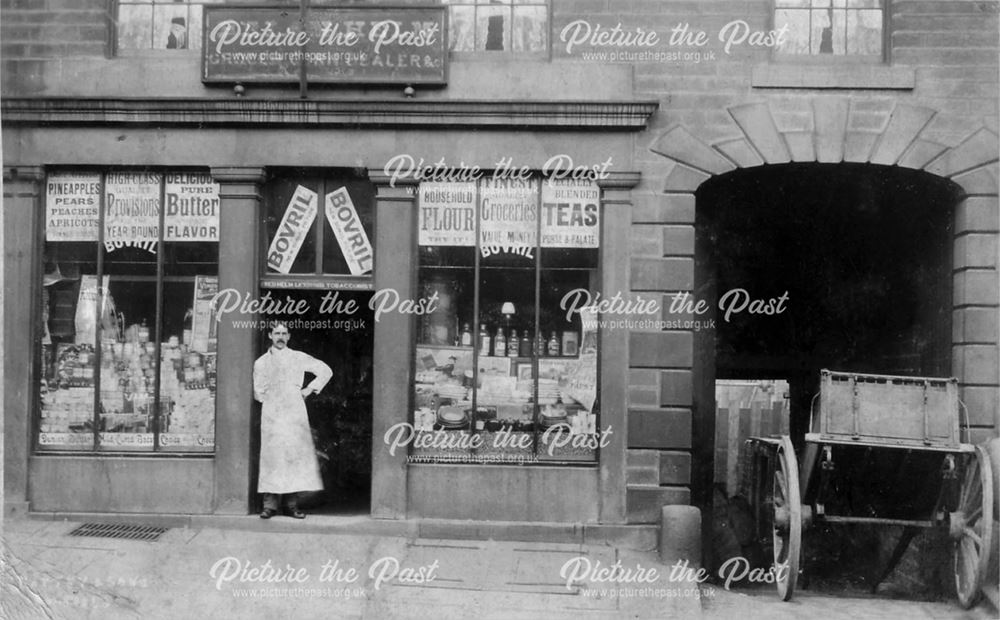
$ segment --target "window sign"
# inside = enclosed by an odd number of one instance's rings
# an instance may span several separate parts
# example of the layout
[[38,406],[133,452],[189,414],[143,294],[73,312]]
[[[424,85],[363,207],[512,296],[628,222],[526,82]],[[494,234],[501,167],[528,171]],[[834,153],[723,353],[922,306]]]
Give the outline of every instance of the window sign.
[[[564,179],[541,181],[541,248],[599,248],[600,212],[600,189],[594,182]],[[537,223],[535,216],[538,186],[535,182],[484,180],[479,200],[482,204],[480,230],[481,245],[501,251],[533,246]],[[419,246],[475,246],[476,182],[463,183],[422,183],[419,192],[418,240]]]
[[161,178],[159,174],[140,172],[118,172],[107,174],[105,182],[105,209],[104,242],[106,249],[110,252],[123,247],[136,247],[155,254],[159,232]]
[[286,209],[282,220],[267,252],[267,267],[282,274],[288,274],[317,214],[318,204],[318,196],[316,192],[299,185],[296,189]]
[[165,175],[165,232],[164,237],[166,241],[219,241],[219,185],[206,173],[174,173]]
[[541,246],[552,248],[599,248],[599,210],[600,188],[591,181],[564,180],[547,180],[542,182],[542,199]]
[[326,195],[325,213],[327,220],[334,232],[340,248],[352,275],[362,275],[371,271],[372,267],[373,250],[355,207],[346,188],[342,187]]
[[480,197],[480,249],[484,257],[500,253],[517,253],[530,257],[530,251],[536,244],[537,227],[538,179],[524,180],[486,178],[481,181]]
[[418,242],[420,246],[475,246],[476,183],[440,182],[430,182],[419,185]]
[[332,287],[346,287],[355,290],[368,290],[373,287],[375,224],[375,188],[369,180],[352,169],[335,169],[325,178],[303,176],[297,172],[279,173],[266,185],[261,242],[263,276],[261,285],[271,288],[328,289]]
[[51,175],[46,181],[46,241],[97,241],[99,228],[100,182],[100,174],[68,174]]

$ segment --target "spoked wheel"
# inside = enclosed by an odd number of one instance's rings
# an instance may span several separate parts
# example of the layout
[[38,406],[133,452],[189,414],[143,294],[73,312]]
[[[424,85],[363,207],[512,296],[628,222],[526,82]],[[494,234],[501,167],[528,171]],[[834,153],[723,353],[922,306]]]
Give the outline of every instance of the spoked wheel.
[[957,509],[949,515],[949,533],[954,545],[954,566],[957,593],[960,605],[968,610],[978,599],[984,576],[987,571],[992,540],[993,508],[993,487],[991,466],[988,454],[983,447],[977,446],[975,454],[970,459],[963,476]]
[[773,548],[775,579],[778,592],[783,601],[789,601],[794,593],[799,567],[802,530],[802,516],[801,497],[799,489],[799,469],[791,441],[788,436],[782,436],[780,445],[777,450],[773,484]]

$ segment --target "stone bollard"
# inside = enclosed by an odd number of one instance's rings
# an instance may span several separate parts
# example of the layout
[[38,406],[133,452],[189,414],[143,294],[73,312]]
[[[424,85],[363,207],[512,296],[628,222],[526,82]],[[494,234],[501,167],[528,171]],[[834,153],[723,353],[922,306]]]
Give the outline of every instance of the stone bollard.
[[693,506],[683,505],[666,505],[661,508],[661,519],[659,537],[659,557],[661,564],[672,565],[679,560],[688,560],[691,568],[701,567],[701,513],[699,509]]

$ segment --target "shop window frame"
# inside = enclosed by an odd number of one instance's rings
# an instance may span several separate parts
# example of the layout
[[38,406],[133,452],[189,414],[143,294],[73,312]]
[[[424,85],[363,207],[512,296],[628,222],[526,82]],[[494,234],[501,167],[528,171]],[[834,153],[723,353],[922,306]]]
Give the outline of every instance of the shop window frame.
[[[91,458],[153,458],[214,459],[217,452],[218,397],[216,392],[213,398],[213,444],[211,450],[164,449],[160,440],[161,431],[160,382],[162,325],[163,319],[163,285],[168,282],[194,283],[196,276],[164,276],[165,243],[173,243],[164,239],[166,210],[165,199],[167,174],[208,174],[208,169],[192,166],[107,166],[58,164],[46,168],[39,197],[40,207],[37,211],[35,244],[30,293],[33,320],[30,325],[31,346],[29,372],[31,395],[30,449],[32,455],[44,458],[69,456]],[[92,243],[96,251],[95,262],[99,301],[106,295],[102,282],[105,277],[117,277],[104,273],[104,229],[106,214],[106,185],[109,174],[128,174],[144,173],[160,175],[159,194],[160,202],[155,276],[116,276],[129,282],[152,281],[156,283],[156,303],[154,325],[149,337],[155,344],[156,369],[154,391],[153,445],[148,449],[102,449],[100,441],[101,391],[101,327],[95,329],[93,395],[91,445],[87,449],[43,448],[40,443],[42,424],[42,336],[45,330],[42,311],[45,262],[47,196],[46,185],[50,176],[61,174],[92,174],[100,177],[98,239],[81,243]],[[216,257],[214,277],[218,277],[220,257]]]
[[[878,0],[882,18],[881,34],[879,39],[881,44],[881,54],[834,54],[806,53],[802,54],[786,53],[772,48],[770,52],[770,63],[791,65],[800,64],[819,70],[826,67],[845,65],[891,65],[891,0]],[[846,6],[847,0],[840,0],[845,3],[845,7],[824,7],[814,6],[796,7],[786,4],[782,4],[783,0],[771,0],[769,8],[769,23],[772,30],[778,28],[777,15],[778,10],[797,10],[810,13],[828,10],[840,11],[863,10],[877,10],[872,8]],[[836,0],[826,0],[832,4]],[[812,34],[810,28],[810,42]]]
[[[570,467],[586,469],[598,469],[603,467],[601,445],[593,447],[593,459],[562,459],[555,457],[537,458],[546,445],[541,440],[544,431],[540,430],[541,406],[538,402],[539,394],[539,358],[548,358],[533,352],[531,356],[532,384],[532,456],[536,458],[521,462],[515,458],[495,460],[488,458],[477,461],[474,447],[460,454],[470,458],[463,460],[454,460],[415,453],[413,442],[406,446],[407,466],[417,465],[477,467],[486,466],[524,467]],[[476,414],[479,404],[479,369],[480,345],[478,341],[481,321],[481,241],[479,232],[481,200],[478,181],[476,186],[476,229],[472,271],[473,291],[473,320],[470,327],[472,337],[473,385],[470,403],[473,413],[469,420],[469,428],[460,432],[471,435],[481,432],[475,428]],[[542,334],[540,316],[543,263],[541,251],[542,185],[550,178],[535,170],[530,178],[538,182],[536,244],[533,249],[538,253],[534,263],[533,315],[534,325],[532,347],[537,344],[538,335]],[[561,268],[591,272],[594,289],[603,295],[601,284],[607,267],[606,229],[604,188],[595,181],[598,191],[598,206],[599,214],[597,258],[595,267]],[[592,318],[597,321],[596,338],[595,400],[591,413],[595,413],[597,438],[606,425],[602,388],[603,366],[605,354],[605,332],[600,326],[602,315],[596,313]],[[416,413],[416,351],[421,346],[416,322],[414,318],[410,345],[408,350],[409,360],[407,411],[406,421],[413,429],[417,428]],[[413,264],[412,290],[419,291],[421,265],[417,226],[412,230]],[[578,345],[582,348],[582,324]],[[490,171],[485,171],[483,179],[492,175]],[[419,184],[414,187],[414,194],[419,191]],[[432,432],[459,432],[436,430]],[[418,200],[415,207],[420,208]]]

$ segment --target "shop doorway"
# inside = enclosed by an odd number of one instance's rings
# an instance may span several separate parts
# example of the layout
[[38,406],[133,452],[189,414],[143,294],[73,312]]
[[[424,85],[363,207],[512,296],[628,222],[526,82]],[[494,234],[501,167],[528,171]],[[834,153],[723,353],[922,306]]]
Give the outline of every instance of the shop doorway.
[[[368,305],[373,293],[364,291],[275,289],[266,289],[273,299],[298,301],[306,311],[298,314],[279,314],[268,316],[267,320],[281,320],[288,324],[291,335],[289,346],[313,356],[329,365],[333,372],[332,378],[323,391],[307,400],[307,409],[324,488],[321,492],[303,494],[299,504],[311,513],[346,515],[367,515],[370,511],[372,430],[373,315]],[[261,330],[259,345],[262,354],[270,345],[268,330]],[[354,312],[345,311],[353,306]]]

